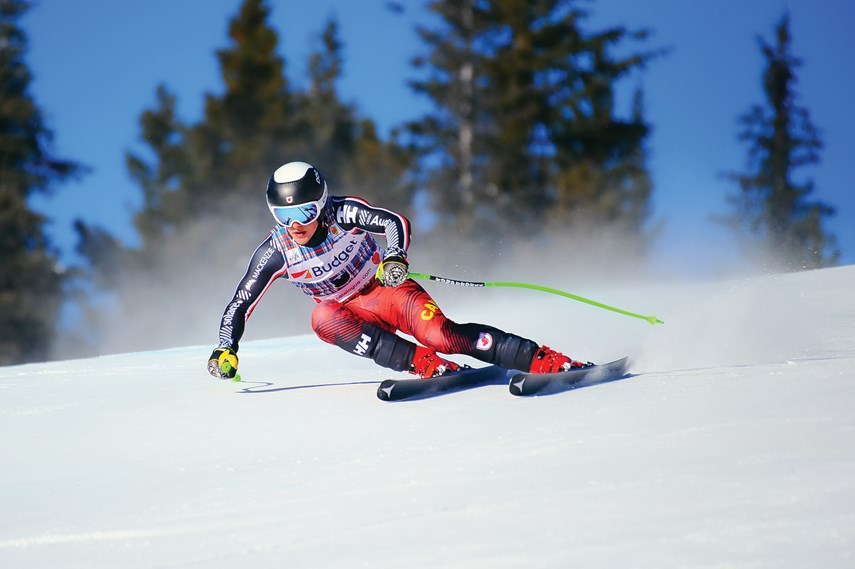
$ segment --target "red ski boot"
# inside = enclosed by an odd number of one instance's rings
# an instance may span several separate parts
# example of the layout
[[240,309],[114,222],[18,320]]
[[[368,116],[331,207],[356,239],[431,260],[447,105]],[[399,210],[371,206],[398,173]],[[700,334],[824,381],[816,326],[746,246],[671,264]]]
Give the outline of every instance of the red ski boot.
[[531,363],[530,373],[540,374],[561,372],[573,369],[587,367],[588,364],[573,360],[565,355],[550,348],[544,345],[539,347]]
[[435,351],[422,346],[417,346],[414,357],[409,369],[409,372],[418,376],[424,379],[440,376],[449,371],[455,371],[459,370],[461,366],[453,362],[444,359],[438,356]]

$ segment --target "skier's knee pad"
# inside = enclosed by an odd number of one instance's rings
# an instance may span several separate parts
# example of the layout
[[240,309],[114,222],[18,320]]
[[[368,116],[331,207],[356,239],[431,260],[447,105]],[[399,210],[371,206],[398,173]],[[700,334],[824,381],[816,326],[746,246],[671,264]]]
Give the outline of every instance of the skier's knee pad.
[[416,346],[411,342],[383,329],[363,321],[355,331],[346,334],[336,333],[335,328],[343,326],[348,327],[348,323],[338,319],[320,326],[317,332],[322,339],[356,355],[374,360],[378,365],[398,371],[404,371],[408,370],[413,360]]
[[538,347],[535,342],[513,334],[507,333],[494,327],[478,324],[465,324],[458,327],[461,336],[465,338],[468,344],[466,350],[457,350],[448,353],[465,353],[482,361],[508,369],[514,369],[526,371],[530,369],[531,362]]
[[532,341],[513,334],[503,332],[500,332],[494,337],[495,351],[493,359],[493,363],[503,368],[527,371],[530,369],[531,363],[538,347],[536,343]]
[[379,332],[375,335],[373,351],[370,356],[378,365],[398,371],[405,371],[409,369],[415,354],[416,345],[413,343],[390,332],[368,325],[377,330]]

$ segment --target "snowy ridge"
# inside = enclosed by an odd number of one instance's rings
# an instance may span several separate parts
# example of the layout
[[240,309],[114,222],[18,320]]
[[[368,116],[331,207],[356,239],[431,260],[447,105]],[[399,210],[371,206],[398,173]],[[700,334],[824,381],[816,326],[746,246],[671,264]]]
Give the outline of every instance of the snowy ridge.
[[[528,294],[478,293],[484,304],[445,308],[455,319],[488,321],[597,361],[629,354],[635,358],[629,379],[554,396],[519,400],[503,386],[491,386],[417,402],[390,404],[376,400],[376,386],[389,373],[307,336],[245,342],[240,351],[242,383],[214,381],[203,371],[210,345],[3,368],[0,380],[0,493],[0,567],[251,568],[473,568],[854,567],[855,558],[855,267],[715,283],[579,292],[614,304],[649,309],[667,322],[654,328],[565,301]],[[443,288],[429,288],[442,303]],[[570,330],[551,320],[573,321]],[[531,312],[549,315],[532,323]]]

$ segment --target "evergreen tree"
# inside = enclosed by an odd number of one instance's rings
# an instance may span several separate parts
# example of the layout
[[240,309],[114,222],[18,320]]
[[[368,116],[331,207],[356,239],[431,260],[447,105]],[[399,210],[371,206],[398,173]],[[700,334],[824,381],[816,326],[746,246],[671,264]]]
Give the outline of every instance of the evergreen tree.
[[192,300],[215,294],[220,284],[204,278],[213,267],[228,275],[239,275],[248,250],[260,239],[271,220],[264,203],[264,190],[271,171],[288,157],[288,148],[296,141],[294,99],[284,73],[285,60],[277,54],[278,35],[267,23],[270,11],[264,0],[244,0],[228,28],[229,46],[216,52],[223,80],[223,93],[205,95],[204,116],[197,124],[186,124],[176,115],[177,97],[163,84],[157,88],[155,106],[143,112],[139,120],[144,151],[128,153],[126,160],[129,173],[142,190],[143,206],[133,219],[142,245],[131,248],[101,229],[78,224],[79,249],[91,263],[91,278],[109,298],[108,309],[88,315],[99,335],[92,344],[98,352],[158,347],[189,339],[187,327],[161,327],[155,321],[164,315],[139,308],[160,306],[177,291],[193,289],[193,298],[183,299],[185,311],[193,310]]
[[[617,115],[615,91],[619,82],[664,52],[660,50],[631,53],[624,57],[614,57],[611,52],[627,41],[645,41],[650,33],[645,30],[632,32],[619,25],[596,33],[579,35],[581,49],[577,55],[567,61],[558,80],[551,84],[551,116],[546,123],[555,151],[555,162],[558,168],[556,188],[557,200],[551,209],[553,220],[559,223],[570,221],[591,228],[605,223],[617,226],[630,236],[643,243],[645,223],[649,215],[652,183],[646,161],[645,142],[651,131],[644,118],[643,91],[636,89],[629,118]],[[561,83],[565,80],[575,84],[575,88],[567,90]],[[586,17],[583,11],[574,16],[578,20]]]
[[28,199],[38,193],[47,193],[58,183],[80,172],[80,165],[55,158],[48,153],[53,133],[45,126],[42,114],[29,91],[32,77],[25,61],[28,41],[18,22],[30,7],[30,3],[20,0],[0,0],[0,259],[0,315],[0,365],[27,362],[46,358],[53,341],[64,293],[63,288],[66,278],[59,266],[59,261],[44,232],[45,217],[31,210]]
[[795,70],[802,62],[790,52],[792,40],[789,24],[789,15],[784,15],[776,27],[774,44],[767,43],[763,38],[757,38],[766,63],[762,78],[765,105],[755,105],[739,119],[743,128],[739,139],[749,144],[748,172],[731,174],[730,178],[737,183],[741,191],[739,195],[729,198],[736,212],[725,221],[741,232],[746,230],[757,238],[767,252],[771,253],[774,263],[781,263],[789,270],[810,269],[834,264],[839,254],[834,248],[835,238],[822,228],[823,219],[834,214],[834,208],[823,203],[806,201],[814,189],[813,181],[809,179],[801,183],[794,181],[795,173],[801,167],[817,163],[822,144],[818,131],[811,121],[809,111],[797,103]]
[[144,111],[140,118],[141,139],[147,148],[145,153],[128,153],[127,168],[143,193],[143,207],[134,219],[144,247],[156,256],[158,248],[188,225],[208,217],[223,218],[259,217],[258,198],[273,166],[281,161],[286,149],[297,139],[293,96],[284,73],[286,61],[277,54],[278,35],[267,23],[270,11],[264,0],[245,0],[229,25],[230,47],[216,51],[225,88],[222,94],[205,94],[204,119],[195,125],[184,124],[176,114],[176,97],[163,84],[157,88],[155,108]]
[[157,104],[156,109],[146,110],[140,118],[141,137],[147,144],[151,154],[158,159],[153,165],[131,152],[126,157],[127,168],[132,179],[140,186],[143,196],[143,208],[135,217],[135,225],[143,243],[152,243],[162,236],[173,234],[186,216],[190,208],[185,202],[187,195],[179,190],[191,175],[189,151],[186,147],[188,129],[176,115],[176,97],[162,85],[157,88],[156,96]]
[[453,225],[467,232],[473,231],[491,193],[483,172],[483,159],[486,154],[479,144],[484,140],[486,119],[479,117],[483,82],[477,83],[478,78],[483,77],[483,57],[476,48],[475,43],[483,27],[483,6],[477,0],[437,1],[430,2],[429,7],[442,21],[442,28],[434,29],[418,25],[417,32],[430,51],[427,56],[416,57],[413,61],[414,67],[428,75],[426,79],[409,82],[414,91],[431,99],[436,108],[435,112],[407,125],[410,133],[414,136],[420,157],[435,161],[422,181],[430,190],[435,210],[442,212],[445,225]]
[[[342,103],[335,88],[343,70],[342,46],[334,19],[327,23],[321,34],[321,48],[310,54],[306,91],[293,89],[285,74],[286,61],[277,54],[278,34],[268,25],[269,9],[264,0],[245,0],[228,30],[232,45],[217,52],[225,87],[223,95],[207,94],[204,119],[191,127],[183,124],[175,115],[175,99],[164,86],[158,89],[157,106],[141,116],[142,137],[155,161],[151,162],[135,154],[128,157],[128,169],[143,191],[145,205],[135,221],[147,247],[157,249],[164,237],[171,237],[182,225],[210,216],[224,219],[240,219],[246,225],[270,219],[263,205],[263,190],[270,174],[278,165],[291,160],[304,160],[316,164],[331,183],[349,191],[341,182],[357,182],[360,176],[349,172],[356,162],[356,154],[363,144],[371,146],[376,133],[372,122],[359,119],[353,106]],[[373,193],[399,195],[404,191],[401,181],[407,163],[406,156],[393,145],[379,144],[380,155],[373,172],[386,180],[385,187],[365,184],[355,190],[370,189]]]
[[588,13],[569,0],[437,0],[429,5],[442,19],[439,29],[418,29],[430,52],[414,63],[429,74],[426,80],[412,83],[416,90],[432,99],[437,111],[410,126],[423,150],[438,166],[428,184],[442,210],[442,218],[457,226],[474,217],[469,226],[478,226],[482,220],[513,219],[527,223],[529,227],[545,227],[544,220],[565,226],[574,212],[595,226],[607,222],[621,222],[637,239],[646,218],[652,185],[646,168],[643,143],[649,133],[638,94],[632,116],[624,120],[617,115],[615,100],[616,83],[651,60],[658,52],[640,52],[616,59],[611,52],[629,40],[646,41],[647,33],[616,27],[589,34],[581,26]]
[[305,155],[318,164],[324,164],[325,176],[333,180],[338,178],[338,172],[342,165],[338,163],[341,156],[353,154],[355,130],[355,112],[352,106],[340,102],[336,88],[336,83],[340,78],[343,69],[342,50],[343,46],[339,37],[337,23],[333,19],[326,24],[321,36],[321,47],[310,54],[308,69],[308,89],[300,94],[298,105],[298,130]]
[[[265,0],[244,0],[238,15],[230,22],[229,33],[233,45],[217,52],[225,88],[224,95],[207,95],[204,122],[195,129],[191,143],[197,176],[185,189],[193,201],[209,198],[212,185],[216,185],[218,193],[245,200],[256,198],[272,170],[271,165],[282,162],[285,151],[298,135],[295,129],[293,95],[285,74],[285,60],[277,53],[278,35],[268,23],[270,10]],[[228,200],[227,207],[240,207],[234,200]],[[236,214],[247,212],[239,209]]]
[[343,49],[337,21],[329,20],[320,35],[320,46],[309,55],[307,90],[295,94],[298,121],[297,125],[299,154],[320,168],[335,193],[355,194],[406,214],[410,209],[413,189],[406,179],[406,173],[411,161],[409,153],[398,145],[394,138],[387,143],[381,139],[372,120],[360,118],[355,105],[341,101],[336,86],[344,70]]
[[489,115],[493,132],[488,131],[486,138],[490,160],[487,173],[490,186],[498,193],[500,212],[510,212],[518,221],[539,225],[551,201],[548,197],[553,161],[556,151],[547,122],[554,101],[550,100],[552,75],[570,59],[579,44],[576,10],[572,10],[565,14],[557,13],[562,2],[554,0],[528,2],[524,0],[491,0],[485,11],[485,50],[493,55],[485,60],[485,100],[489,106]]

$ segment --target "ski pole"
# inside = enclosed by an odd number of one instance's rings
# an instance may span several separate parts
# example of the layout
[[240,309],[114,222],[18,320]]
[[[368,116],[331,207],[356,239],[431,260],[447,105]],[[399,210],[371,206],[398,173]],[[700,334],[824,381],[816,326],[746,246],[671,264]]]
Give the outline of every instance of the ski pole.
[[658,324],[665,324],[654,315],[646,316],[611,306],[561,290],[535,284],[519,282],[502,281],[486,282],[468,281],[453,279],[427,274],[414,272],[410,272],[408,276],[442,283],[479,288],[482,287],[510,287],[534,290],[549,293],[568,298],[607,310],[628,316],[644,320],[653,325]]

